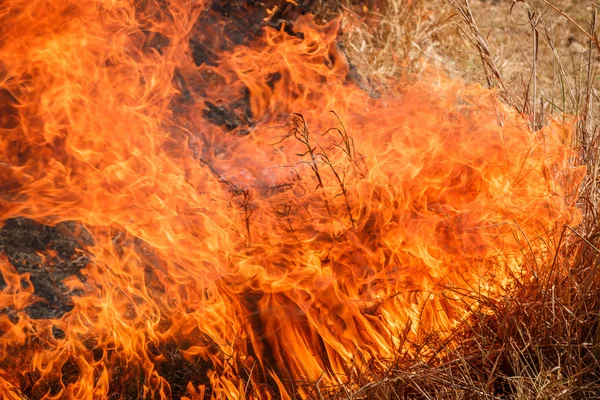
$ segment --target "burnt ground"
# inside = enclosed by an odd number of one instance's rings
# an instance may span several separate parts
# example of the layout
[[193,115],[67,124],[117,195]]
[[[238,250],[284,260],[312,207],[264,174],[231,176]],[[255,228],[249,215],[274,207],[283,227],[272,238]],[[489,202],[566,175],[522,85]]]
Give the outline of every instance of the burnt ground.
[[[27,314],[33,319],[52,319],[59,318],[73,308],[71,296],[77,294],[72,292],[64,285],[63,280],[68,277],[74,275],[81,277],[80,272],[90,261],[84,249],[85,245],[93,245],[93,240],[90,234],[83,228],[72,222],[66,222],[60,223],[55,226],[47,226],[26,218],[8,219],[0,230],[0,252],[5,254],[8,260],[19,274],[28,273],[36,296],[43,298],[46,302],[37,302],[26,309]],[[3,276],[0,275],[0,289],[4,288],[6,284]],[[2,310],[2,312],[11,314],[14,310]]]

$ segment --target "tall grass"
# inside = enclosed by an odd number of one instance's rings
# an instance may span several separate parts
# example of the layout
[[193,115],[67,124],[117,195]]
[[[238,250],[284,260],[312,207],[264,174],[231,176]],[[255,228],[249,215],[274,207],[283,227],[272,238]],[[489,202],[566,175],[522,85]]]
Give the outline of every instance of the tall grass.
[[[576,117],[572,146],[578,151],[578,163],[587,166],[587,174],[579,190],[578,205],[583,215],[583,222],[575,227],[563,226],[559,241],[549,244],[553,251],[546,264],[536,268],[536,279],[515,282],[509,294],[499,301],[485,298],[478,298],[482,312],[476,312],[459,326],[449,339],[442,340],[433,332],[424,335],[416,342],[410,344],[411,351],[401,352],[384,371],[373,367],[358,371],[351,379],[354,390],[344,387],[323,389],[315,385],[314,398],[380,399],[401,398],[436,399],[487,399],[500,398],[525,399],[600,398],[600,226],[599,222],[600,190],[600,133],[598,61],[600,50],[597,34],[596,6],[566,9],[547,0],[528,0],[515,2],[504,8],[505,25],[518,25],[518,45],[512,49],[521,55],[520,71],[512,67],[502,56],[502,47],[515,40],[514,32],[493,36],[480,26],[479,18],[490,18],[473,10],[474,0],[447,0],[438,4],[416,0],[405,2],[383,0],[377,9],[358,15],[348,4],[345,10],[352,29],[345,33],[344,42],[350,58],[365,76],[417,76],[426,63],[436,62],[445,65],[451,73],[496,89],[502,100],[524,116],[534,132],[551,120]],[[437,41],[441,29],[453,33],[454,37]],[[439,349],[433,356],[423,357],[420,349]],[[352,26],[357,20],[364,24]]]

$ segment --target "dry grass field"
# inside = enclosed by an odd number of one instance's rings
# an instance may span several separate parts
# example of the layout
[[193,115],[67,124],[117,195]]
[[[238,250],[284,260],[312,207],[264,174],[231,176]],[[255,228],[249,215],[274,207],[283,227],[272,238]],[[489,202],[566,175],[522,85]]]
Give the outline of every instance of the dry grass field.
[[573,145],[588,173],[580,189],[579,205],[584,221],[577,227],[565,226],[559,243],[554,243],[555,253],[548,265],[539,266],[539,276],[533,282],[516,282],[513,291],[500,302],[480,298],[484,312],[475,315],[456,330],[452,347],[447,342],[427,344],[439,348],[439,355],[424,361],[416,355],[425,343],[414,343],[415,353],[400,355],[394,366],[384,371],[364,371],[364,389],[342,397],[377,399],[400,398],[447,399],[472,398],[551,399],[596,398],[600,395],[600,277],[599,170],[600,166],[598,72],[600,53],[597,24],[598,4],[592,1],[546,0],[434,0],[387,0],[367,5],[346,3],[341,7],[344,20],[344,46],[349,57],[369,84],[385,89],[388,78],[416,81],[433,66],[454,78],[494,88],[502,99],[526,118],[532,129],[538,130],[552,119],[566,120],[575,116]]

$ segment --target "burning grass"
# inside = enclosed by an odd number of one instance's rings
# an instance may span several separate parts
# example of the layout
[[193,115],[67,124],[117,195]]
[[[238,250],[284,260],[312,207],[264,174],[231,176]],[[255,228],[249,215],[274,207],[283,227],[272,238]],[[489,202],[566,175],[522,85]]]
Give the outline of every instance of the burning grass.
[[[548,119],[574,115],[578,116],[572,146],[579,152],[578,162],[588,167],[588,173],[580,189],[579,207],[583,212],[583,222],[576,227],[564,226],[560,239],[552,243],[553,253],[544,263],[531,265],[536,274],[532,281],[515,280],[512,289],[499,302],[474,294],[482,308],[456,328],[449,341],[441,341],[434,335],[424,335],[421,341],[414,342],[415,354],[426,344],[441,351],[434,356],[421,358],[401,353],[394,365],[384,370],[370,369],[357,376],[364,386],[348,398],[422,398],[426,399],[467,398],[596,398],[600,392],[600,345],[598,335],[599,311],[599,235],[597,177],[599,154],[598,129],[596,8],[593,4],[583,7],[572,2],[557,3],[547,2],[472,2],[450,1],[450,12],[455,12],[454,25],[447,25],[437,46],[440,55],[434,59],[442,63],[454,74],[484,83],[497,89],[506,102],[525,116],[536,129],[547,123]],[[448,10],[440,1],[438,19],[443,21]],[[385,23],[405,27],[406,21],[390,18]],[[525,14],[524,23],[515,22],[518,13],[521,20]]]
[[[552,107],[537,106],[542,87],[533,82],[522,97],[506,82],[469,6],[451,3],[463,18],[463,28],[482,58],[489,88],[452,79],[427,65],[424,58],[443,53],[435,34],[449,23],[418,1],[340,7],[345,17],[320,26],[302,14],[317,2],[242,2],[120,1],[85,7],[65,1],[26,2],[14,0],[0,14],[14,23],[1,30],[2,220],[0,244],[9,258],[1,260],[0,391],[7,398],[325,398],[588,397],[597,392],[598,237],[596,204],[597,134],[593,110],[595,69],[589,62],[584,86],[567,84],[578,123]],[[40,18],[45,14],[69,16],[69,23]],[[592,19],[589,48],[596,44]],[[345,46],[338,46],[341,23]],[[533,61],[532,76],[541,72]]]

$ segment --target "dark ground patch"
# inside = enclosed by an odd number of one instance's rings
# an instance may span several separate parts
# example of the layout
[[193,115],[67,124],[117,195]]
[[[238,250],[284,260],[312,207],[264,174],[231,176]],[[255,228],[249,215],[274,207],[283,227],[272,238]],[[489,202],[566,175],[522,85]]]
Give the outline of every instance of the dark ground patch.
[[[64,285],[63,280],[70,276],[75,275],[81,278],[80,272],[90,261],[84,249],[85,245],[93,245],[93,240],[90,234],[82,227],[72,222],[66,222],[60,223],[55,226],[48,226],[29,219],[19,217],[7,220],[0,230],[0,252],[6,254],[8,260],[19,273],[29,273],[31,283],[34,288],[34,294],[46,300],[29,306],[26,311],[32,319],[48,319],[59,318],[73,308],[71,296],[75,294]],[[0,289],[6,285],[4,278],[0,275]],[[9,309],[2,312],[8,313]]]

